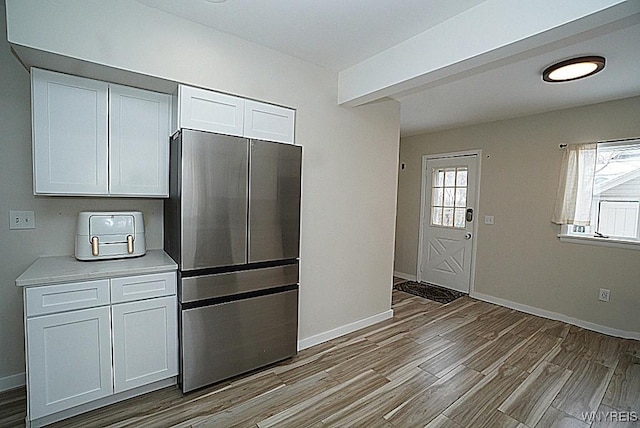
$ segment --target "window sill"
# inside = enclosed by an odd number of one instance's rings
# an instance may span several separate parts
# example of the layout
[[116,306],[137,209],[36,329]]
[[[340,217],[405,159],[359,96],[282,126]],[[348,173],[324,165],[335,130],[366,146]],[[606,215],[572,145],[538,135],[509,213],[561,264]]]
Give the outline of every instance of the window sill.
[[604,238],[589,236],[584,236],[565,234],[559,234],[558,237],[561,242],[580,244],[603,246],[621,248],[625,249],[640,250],[640,241],[620,239],[616,238]]

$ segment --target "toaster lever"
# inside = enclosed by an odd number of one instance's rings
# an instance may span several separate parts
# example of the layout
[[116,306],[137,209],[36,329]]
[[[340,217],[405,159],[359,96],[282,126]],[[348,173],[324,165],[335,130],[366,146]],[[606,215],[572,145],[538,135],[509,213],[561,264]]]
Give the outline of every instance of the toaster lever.
[[92,255],[94,256],[98,256],[99,254],[99,240],[97,236],[93,236],[91,239]]
[[127,250],[129,254],[132,254],[134,251],[133,240],[133,236],[131,235],[127,235]]

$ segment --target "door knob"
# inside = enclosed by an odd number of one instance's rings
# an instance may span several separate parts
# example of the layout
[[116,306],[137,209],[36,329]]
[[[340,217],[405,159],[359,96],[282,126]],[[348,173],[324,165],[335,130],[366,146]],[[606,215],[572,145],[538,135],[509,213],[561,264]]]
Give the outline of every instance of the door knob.
[[470,233],[466,233],[464,237],[465,240],[470,240],[472,238],[472,234]]

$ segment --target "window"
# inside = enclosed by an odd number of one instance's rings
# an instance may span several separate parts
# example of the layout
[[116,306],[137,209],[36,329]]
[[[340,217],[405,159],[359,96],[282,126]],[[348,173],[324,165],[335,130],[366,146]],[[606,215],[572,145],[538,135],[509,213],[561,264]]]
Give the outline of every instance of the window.
[[465,228],[466,223],[465,214],[467,202],[467,181],[468,167],[437,168],[433,170],[432,185],[431,212],[431,226],[438,226],[456,228]]
[[[592,159],[587,156],[582,156],[582,170],[576,173],[578,178],[572,181],[580,183],[583,178],[587,177],[586,181],[591,187],[582,196],[587,195],[586,201],[582,204],[578,201],[581,197],[577,195],[573,214],[582,210],[582,218],[578,219],[578,215],[568,215],[565,221],[555,221],[560,216],[554,213],[554,222],[564,224],[561,236],[588,237],[628,241],[640,241],[640,139],[621,142],[612,142],[598,143],[595,148],[595,154]],[[572,176],[570,171],[566,176]]]

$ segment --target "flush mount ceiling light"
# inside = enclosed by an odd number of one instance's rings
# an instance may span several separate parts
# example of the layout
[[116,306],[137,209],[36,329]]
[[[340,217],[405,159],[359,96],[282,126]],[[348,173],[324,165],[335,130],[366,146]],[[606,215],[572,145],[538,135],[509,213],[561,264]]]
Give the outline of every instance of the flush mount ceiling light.
[[547,82],[563,82],[575,80],[589,76],[599,72],[605,67],[605,58],[601,56],[585,56],[562,61],[546,68],[543,73],[543,80]]

